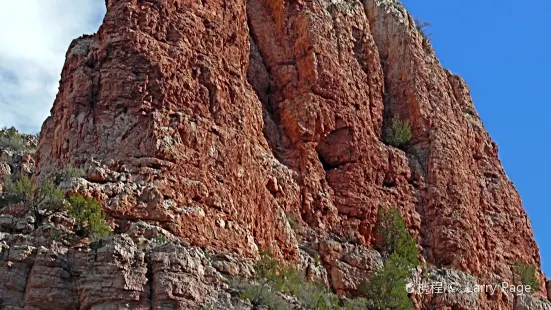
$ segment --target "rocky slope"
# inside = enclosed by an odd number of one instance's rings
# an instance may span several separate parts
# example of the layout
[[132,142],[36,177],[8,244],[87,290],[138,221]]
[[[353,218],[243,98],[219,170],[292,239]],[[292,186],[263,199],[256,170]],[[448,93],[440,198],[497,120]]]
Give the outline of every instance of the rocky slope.
[[[416,237],[425,266],[464,283],[490,284],[513,280],[510,265],[518,260],[538,266],[538,278],[544,288],[537,245],[519,196],[500,164],[497,147],[484,129],[464,80],[441,67],[428,40],[416,29],[412,16],[396,0],[284,0],[208,1],[107,0],[107,13],[97,34],[76,39],[69,48],[57,99],[40,135],[35,180],[45,179],[66,166],[84,167],[87,178],[70,181],[67,188],[100,197],[118,235],[96,250],[39,238],[47,233],[20,231],[9,225],[4,229],[1,278],[5,282],[0,295],[7,309],[186,309],[210,303],[221,309],[232,308],[223,272],[212,267],[217,262],[203,259],[205,250],[239,261],[257,257],[260,251],[269,247],[282,259],[309,262],[318,254],[324,267],[317,271],[338,294],[352,294],[381,262],[379,253],[371,249],[378,243],[376,228],[379,207],[398,207],[412,235]],[[456,309],[551,309],[549,305],[534,298],[546,296],[545,288],[534,297],[496,294],[413,296],[417,308]],[[395,115],[411,123],[414,137],[403,151],[383,143],[383,129]],[[165,232],[183,244],[141,248],[139,240],[148,238],[135,232],[137,226]],[[237,267],[217,268],[237,274],[246,273]],[[295,221],[305,228],[297,232]],[[54,282],[60,285],[45,291]]]

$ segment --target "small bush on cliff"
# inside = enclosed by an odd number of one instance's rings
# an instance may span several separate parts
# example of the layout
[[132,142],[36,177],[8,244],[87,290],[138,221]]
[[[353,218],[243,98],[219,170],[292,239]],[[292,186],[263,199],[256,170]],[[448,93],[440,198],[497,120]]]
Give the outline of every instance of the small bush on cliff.
[[283,293],[288,293],[293,295],[297,294],[300,288],[306,281],[304,275],[298,271],[294,266],[281,264],[280,262],[268,254],[263,252],[261,259],[256,263],[255,268],[257,275],[257,279],[264,281],[276,290]]
[[322,285],[307,280],[304,274],[303,274],[293,266],[282,264],[265,252],[255,266],[256,274],[251,283],[241,281],[233,286],[242,292],[241,297],[250,301],[254,306],[264,306],[270,309],[287,309],[290,307],[282,302],[278,294],[282,293],[295,296],[303,308],[315,310],[330,310],[334,309],[343,310],[366,309],[365,300],[359,299],[351,301],[341,302],[340,298]]
[[[155,237],[155,243],[157,243],[159,245],[164,245],[168,243],[168,241],[165,235],[159,234]],[[205,251],[205,257],[210,260],[210,259],[209,255],[207,251]]]
[[430,40],[431,34],[426,30],[431,26],[430,22],[426,21],[423,21],[417,18],[415,18],[415,24],[416,28],[425,40]]
[[36,229],[41,225],[46,218],[57,213],[61,212],[66,209],[66,203],[64,199],[64,193],[60,190],[51,182],[43,182],[40,187],[35,186],[27,176],[23,175],[18,180],[14,181],[8,179],[5,185],[6,189],[6,195],[10,203],[22,203],[30,212],[34,219],[34,225]]
[[81,195],[73,195],[68,198],[69,205],[68,214],[76,220],[76,231],[77,235],[93,237],[95,239],[99,239],[103,237],[108,236],[111,232],[109,225],[105,221],[105,217],[99,201],[93,198],[86,198]]
[[263,307],[269,310],[284,310],[289,308],[287,304],[282,301],[281,299],[273,289],[267,285],[256,284],[252,285],[245,282],[238,282],[238,284],[234,284],[234,288],[238,289],[241,293],[240,297],[244,299],[249,300],[256,310],[257,307]]
[[71,167],[67,167],[55,173],[53,182],[57,185],[61,184],[64,181],[68,180],[72,178],[79,178],[84,176],[86,172],[82,169]]
[[536,276],[536,267],[533,265],[527,264],[520,260],[517,260],[511,267],[513,272],[514,280],[514,285],[529,285],[532,292],[537,292],[540,288],[539,282]]
[[404,222],[398,209],[393,209],[387,210],[381,207],[379,214],[379,222],[377,230],[382,239],[383,245],[383,253],[389,256],[395,253],[406,260],[410,266],[417,266],[419,263],[418,256],[419,254],[415,240],[408,233]]
[[17,151],[23,150],[25,147],[25,145],[21,135],[14,127],[8,128],[4,127],[0,132],[0,148],[4,148],[11,149]]
[[412,138],[412,132],[410,124],[407,120],[402,120],[396,116],[390,120],[390,123],[386,125],[383,131],[383,138],[385,143],[398,148],[402,148],[406,146]]
[[389,210],[381,209],[380,212],[378,230],[384,244],[382,251],[385,258],[383,268],[376,272],[372,277],[369,282],[363,285],[361,290],[372,305],[367,308],[380,310],[387,309],[398,310],[412,309],[412,304],[405,287],[411,275],[411,270],[419,264],[418,257],[418,251],[415,241],[408,233],[404,222],[398,210],[396,209]]
[[34,219],[34,225],[36,229],[43,223],[46,218],[64,211],[68,211],[68,214],[76,220],[76,234],[81,235],[90,236],[94,238],[100,238],[110,234],[110,228],[105,221],[105,217],[100,204],[96,199],[90,198],[86,198],[80,195],[74,195],[66,199],[63,191],[59,189],[53,182],[46,181],[37,186],[24,174],[19,179],[15,180],[7,178],[4,185],[5,189],[4,194],[8,204],[15,204],[20,203],[28,210]]
[[396,253],[393,253],[386,259],[382,269],[374,274],[368,283],[364,284],[360,289],[372,305],[368,309],[385,310],[407,310],[412,309],[412,304],[407,292],[406,287],[408,280],[411,275],[411,265],[407,260]]
[[276,287],[280,289],[286,286],[286,275],[282,274],[281,277],[279,276],[280,266],[278,262],[266,253],[263,253],[261,258],[255,265],[255,269],[256,273],[255,278],[251,279],[251,283],[245,280],[242,281],[238,280],[233,282],[232,286],[240,292],[240,297],[243,299],[249,300],[254,307],[263,307],[269,310],[283,310],[288,308],[288,305],[281,300],[277,293],[278,291]]

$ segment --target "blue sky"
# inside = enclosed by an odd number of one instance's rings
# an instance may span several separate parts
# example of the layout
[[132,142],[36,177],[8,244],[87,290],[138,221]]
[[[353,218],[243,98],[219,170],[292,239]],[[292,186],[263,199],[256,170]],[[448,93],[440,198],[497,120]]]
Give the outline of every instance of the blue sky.
[[[544,271],[551,276],[551,223],[548,219],[548,196],[551,192],[551,169],[549,137],[551,130],[551,106],[545,89],[551,84],[551,37],[548,24],[551,19],[551,1],[537,0],[516,1],[508,0],[472,0],[454,1],[432,0],[402,0],[407,8],[418,18],[431,22],[432,43],[443,65],[464,78],[470,86],[475,104],[488,130],[499,146],[501,158],[508,174],[520,192],[533,225],[542,256]],[[56,93],[66,50],[73,38],[96,31],[104,11],[104,0],[26,0],[5,2],[0,13],[0,79],[0,127],[13,125],[27,132],[38,132],[42,122],[48,115]]]
[[510,0],[470,0],[454,1],[432,0],[403,0],[404,4],[414,16],[431,23],[432,43],[443,66],[462,76],[470,86],[475,104],[489,133],[498,144],[500,157],[507,173],[521,194],[525,208],[530,216],[542,257],[544,271],[551,277],[551,226],[549,205],[551,190],[551,148],[549,136],[551,132],[551,104],[547,90],[551,83],[551,39],[549,23],[551,19],[551,0],[539,0],[514,1]]

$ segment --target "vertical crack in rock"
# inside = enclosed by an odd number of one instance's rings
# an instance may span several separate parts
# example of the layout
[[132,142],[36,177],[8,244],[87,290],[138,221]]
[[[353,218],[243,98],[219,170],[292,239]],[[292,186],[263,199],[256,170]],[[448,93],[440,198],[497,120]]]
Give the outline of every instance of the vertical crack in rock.
[[31,261],[30,265],[27,266],[25,282],[24,287],[22,292],[23,300],[23,301],[27,301],[28,299],[27,295],[30,290],[29,288],[31,279],[32,279],[32,273],[34,265],[35,260],[36,258]]
[[253,88],[259,99],[262,104],[263,110],[263,121],[264,119],[263,133],[268,143],[273,154],[279,159],[282,157],[279,154],[283,148],[282,143],[282,130],[280,125],[277,121],[275,110],[271,103],[271,101],[275,99],[271,98],[273,83],[269,74],[264,60],[258,48],[251,30],[250,31],[250,56],[247,77],[248,82]]
[[155,290],[154,283],[154,279],[153,268],[151,260],[151,253],[148,251],[145,258],[147,271],[146,272],[147,282],[146,287],[147,285],[148,297],[149,309],[155,309],[154,290]]

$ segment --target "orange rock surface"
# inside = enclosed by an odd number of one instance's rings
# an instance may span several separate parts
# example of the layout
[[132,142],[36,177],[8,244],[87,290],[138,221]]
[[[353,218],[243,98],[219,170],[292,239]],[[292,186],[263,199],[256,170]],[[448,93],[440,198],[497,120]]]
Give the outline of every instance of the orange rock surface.
[[[378,208],[398,206],[427,263],[439,268],[453,267],[473,275],[486,284],[496,280],[512,281],[511,264],[518,259],[540,267],[540,257],[529,220],[523,208],[520,197],[500,164],[497,146],[488,135],[476,111],[465,81],[442,67],[428,42],[415,27],[412,16],[395,0],[338,1],[334,0],[233,0],[108,0],[106,18],[97,34],[76,39],[69,48],[58,95],[40,136],[36,178],[43,178],[68,165],[86,168],[88,181],[79,188],[102,199],[119,232],[124,232],[133,221],[141,220],[165,228],[193,245],[253,257],[266,247],[289,259],[297,259],[299,241],[288,223],[291,214],[327,235],[353,239],[366,248],[375,246]],[[403,151],[383,143],[383,127],[396,115],[412,125],[413,138]],[[479,309],[508,309],[512,301],[481,298]]]

